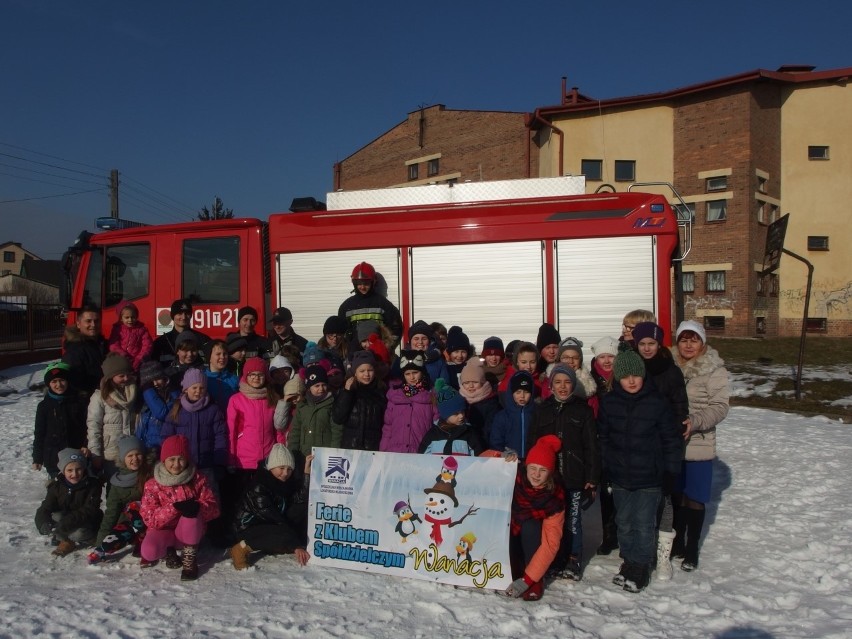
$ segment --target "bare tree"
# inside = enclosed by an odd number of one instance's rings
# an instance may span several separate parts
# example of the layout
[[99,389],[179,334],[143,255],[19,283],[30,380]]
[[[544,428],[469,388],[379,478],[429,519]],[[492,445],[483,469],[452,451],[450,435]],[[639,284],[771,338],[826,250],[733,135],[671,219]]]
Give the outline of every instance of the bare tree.
[[197,219],[201,221],[205,221],[223,219],[232,219],[234,215],[233,209],[228,208],[224,208],[223,202],[219,196],[215,196],[212,207],[209,210],[207,206],[203,206],[197,215]]

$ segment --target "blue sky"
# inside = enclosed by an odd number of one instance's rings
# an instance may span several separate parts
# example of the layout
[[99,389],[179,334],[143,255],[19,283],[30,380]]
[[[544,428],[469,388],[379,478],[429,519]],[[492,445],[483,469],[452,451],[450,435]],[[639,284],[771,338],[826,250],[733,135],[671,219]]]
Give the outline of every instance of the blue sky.
[[[452,109],[526,111],[559,103],[562,75],[589,97],[608,98],[666,90],[759,68],[774,69],[783,64],[810,64],[822,69],[852,66],[847,32],[852,5],[845,1],[805,2],[775,1],[548,3],[464,0],[456,3],[348,2],[91,1],[3,0],[0,11],[0,241],[16,240],[43,258],[56,260],[82,229],[93,230],[93,218],[110,213],[105,178],[113,167],[122,172],[121,217],[151,223],[185,221],[217,194],[240,216],[259,217],[287,209],[293,197],[312,195],[321,199],[332,186],[332,164],[358,150],[422,105],[441,103]],[[48,198],[43,197],[92,189],[99,192]]]

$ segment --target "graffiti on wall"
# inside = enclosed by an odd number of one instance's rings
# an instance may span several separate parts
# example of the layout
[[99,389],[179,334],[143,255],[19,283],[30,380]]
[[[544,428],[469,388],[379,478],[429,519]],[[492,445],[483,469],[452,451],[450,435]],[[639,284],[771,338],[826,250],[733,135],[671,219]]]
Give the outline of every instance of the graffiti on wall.
[[[836,319],[852,318],[852,281],[842,283],[830,282],[815,282],[813,287],[809,312],[810,317],[832,317]],[[780,291],[779,297],[784,307],[788,312],[801,313],[805,295],[805,288],[787,289]]]
[[684,303],[686,309],[694,312],[698,309],[707,310],[719,310],[723,309],[730,310],[735,310],[738,296],[737,292],[734,291],[729,294],[721,295],[710,295],[696,296],[686,295]]

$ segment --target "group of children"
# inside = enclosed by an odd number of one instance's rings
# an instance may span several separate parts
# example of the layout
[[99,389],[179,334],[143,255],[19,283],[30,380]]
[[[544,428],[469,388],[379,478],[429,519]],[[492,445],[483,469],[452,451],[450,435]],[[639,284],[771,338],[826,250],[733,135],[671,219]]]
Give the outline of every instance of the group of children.
[[[682,375],[664,355],[662,329],[645,310],[627,314],[621,339],[602,338],[590,347],[595,359],[584,368],[582,342],[572,337],[563,340],[553,325],[542,324],[535,343],[488,338],[477,356],[462,328],[417,322],[408,329],[406,346],[391,360],[395,337],[377,320],[360,321],[348,340],[349,327],[332,315],[318,344],[308,343],[303,350],[282,342],[271,360],[246,356],[240,340],[212,341],[202,346],[189,330],[176,336],[177,361],[169,370],[144,355],[151,343],[140,336],[134,306],[122,305],[100,387],[87,401],[68,388],[69,370],[63,363],[49,366],[45,374],[46,394],[37,411],[32,466],[55,477],[35,518],[39,533],[53,536],[57,556],[91,544],[90,563],[106,561],[128,545],[144,567],[163,559],[187,581],[198,577],[197,548],[205,532],[228,545],[235,569],[248,567],[252,551],[295,554],[300,564],[306,564],[307,491],[313,447],[323,446],[405,453],[502,456],[521,460],[512,509],[511,549],[517,578],[505,594],[540,599],[545,578],[582,579],[582,512],[600,494],[605,534],[612,515],[623,562],[614,583],[633,593],[646,587],[655,562],[661,575],[670,562],[657,547],[671,535],[671,501],[659,520],[658,505],[677,480],[683,455],[682,423],[687,409]],[[106,512],[100,510],[102,482],[106,484]]]

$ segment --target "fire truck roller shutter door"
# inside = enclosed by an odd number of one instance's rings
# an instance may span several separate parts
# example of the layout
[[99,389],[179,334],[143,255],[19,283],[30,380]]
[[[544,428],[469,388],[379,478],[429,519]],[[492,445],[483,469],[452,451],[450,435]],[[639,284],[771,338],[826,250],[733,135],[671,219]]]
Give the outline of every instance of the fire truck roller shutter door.
[[278,256],[278,285],[276,306],[284,306],[290,309],[294,317],[293,328],[308,340],[317,341],[322,335],[323,324],[330,315],[336,315],[342,302],[352,294],[353,286],[350,277],[354,265],[365,261],[371,264],[387,286],[387,299],[400,309],[400,267],[396,248],[371,249],[294,253],[285,253]]
[[[658,312],[658,299],[655,252],[652,236],[634,236],[561,240],[556,242],[556,252],[559,329],[561,334],[578,336],[588,347],[603,336],[620,336],[622,320],[625,314],[634,309],[646,309]],[[591,351],[584,347],[584,359],[587,363],[592,357]]]
[[427,321],[439,321],[448,326],[459,325],[479,352],[487,336],[499,335],[506,343],[514,339],[534,340],[537,330],[543,320],[543,263],[541,241],[527,241],[428,247],[415,247],[412,254],[412,279],[413,317]]

